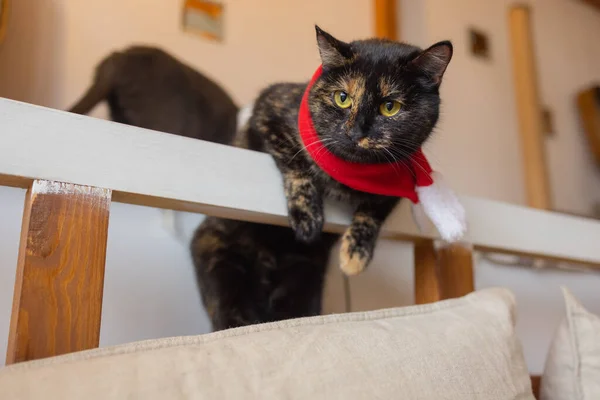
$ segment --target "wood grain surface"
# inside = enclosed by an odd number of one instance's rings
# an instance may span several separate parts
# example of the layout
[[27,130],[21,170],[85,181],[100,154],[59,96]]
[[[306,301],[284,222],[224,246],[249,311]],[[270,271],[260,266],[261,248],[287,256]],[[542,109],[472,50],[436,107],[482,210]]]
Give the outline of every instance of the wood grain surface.
[[509,8],[509,28],[511,45],[515,94],[515,101],[517,108],[524,174],[528,206],[543,209],[551,209],[551,201],[546,152],[542,114],[542,107],[539,94],[537,70],[535,55],[535,46],[531,24],[532,17],[529,7],[522,5],[516,5]]
[[460,297],[469,294],[475,290],[474,279],[473,256],[472,249],[470,246],[460,244],[444,245],[437,250],[440,292],[442,299],[446,299]]
[[433,240],[424,240],[419,242],[415,243],[414,252],[414,256],[415,262],[414,266],[415,270],[415,304],[423,304],[435,302],[441,300],[441,295],[439,281],[439,271],[437,263],[437,255]]
[[22,228],[6,362],[8,364],[63,354],[98,347],[99,339],[105,262],[111,190],[55,182],[35,180],[27,193]]
[[598,166],[600,167],[600,93],[600,88],[596,87],[592,87],[579,93],[577,97],[577,101],[580,118],[586,134],[590,152],[592,153]]
[[397,10],[399,5],[397,0],[373,0],[375,22],[374,20],[375,30],[375,36],[379,38],[393,40],[395,41],[400,40],[399,37],[398,21],[399,17]]

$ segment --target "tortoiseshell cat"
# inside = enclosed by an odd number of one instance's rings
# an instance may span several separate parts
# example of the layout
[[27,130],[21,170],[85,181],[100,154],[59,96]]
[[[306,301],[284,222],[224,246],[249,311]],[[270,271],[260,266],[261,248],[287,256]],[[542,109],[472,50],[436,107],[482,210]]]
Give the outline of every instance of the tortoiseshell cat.
[[[308,84],[282,83],[268,87],[257,98],[249,122],[239,139],[249,148],[271,154],[282,174],[291,229],[274,227],[252,228],[252,234],[246,236],[236,223],[210,218],[198,229],[192,248],[205,305],[216,329],[320,313],[320,299],[325,268],[321,263],[316,270],[310,268],[316,264],[306,259],[306,271],[294,270],[303,266],[284,262],[290,249],[293,257],[318,253],[317,260],[326,262],[328,253],[335,240],[335,236],[323,233],[323,197],[330,196],[355,204],[356,208],[351,225],[343,235],[340,257],[341,268],[348,275],[357,274],[365,268],[372,258],[376,241],[382,224],[398,202],[398,198],[359,192],[336,181],[320,169],[308,153],[299,135],[298,124],[299,107]],[[358,163],[383,163],[406,159],[421,147],[429,137],[438,119],[440,102],[438,90],[444,73],[452,55],[452,45],[447,41],[438,43],[425,50],[405,44],[384,40],[371,39],[344,43],[316,27],[318,46],[322,62],[322,73],[309,91],[308,104],[318,137],[328,150],[339,158]],[[290,308],[282,312],[273,310],[274,299]],[[277,281],[262,280],[255,276],[282,275]],[[273,239],[269,245],[256,248],[257,241],[270,242],[264,238]],[[254,251],[253,257],[246,257],[248,251]]]
[[[452,55],[452,45],[446,41],[438,43],[423,51],[414,46],[383,40],[365,40],[348,43],[341,42],[317,27],[317,39],[324,72],[309,91],[308,104],[317,134],[326,148],[340,159],[360,163],[384,163],[407,158],[419,149],[429,137],[438,119],[440,99],[438,90],[444,73]],[[398,202],[398,198],[375,195],[357,191],[341,184],[322,171],[306,151],[297,152],[302,146],[298,130],[298,109],[307,84],[277,84],[266,89],[256,101],[250,123],[248,134],[251,139],[263,145],[274,158],[283,176],[285,191],[288,202],[290,224],[300,241],[311,242],[319,237],[323,224],[323,196],[333,196],[356,204],[356,209],[351,225],[343,235],[340,259],[342,271],[351,275],[361,272],[372,258],[375,244],[381,225]]]

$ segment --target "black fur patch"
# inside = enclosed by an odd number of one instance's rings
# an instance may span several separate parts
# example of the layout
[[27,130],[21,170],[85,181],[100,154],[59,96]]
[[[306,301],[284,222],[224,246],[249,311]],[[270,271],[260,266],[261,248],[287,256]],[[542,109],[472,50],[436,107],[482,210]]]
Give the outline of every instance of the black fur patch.
[[337,235],[325,234],[316,243],[306,244],[296,241],[292,230],[288,228],[208,217],[197,230],[190,246],[203,302],[212,322],[214,331],[246,325],[299,317],[321,314],[321,298],[330,249],[337,240]]

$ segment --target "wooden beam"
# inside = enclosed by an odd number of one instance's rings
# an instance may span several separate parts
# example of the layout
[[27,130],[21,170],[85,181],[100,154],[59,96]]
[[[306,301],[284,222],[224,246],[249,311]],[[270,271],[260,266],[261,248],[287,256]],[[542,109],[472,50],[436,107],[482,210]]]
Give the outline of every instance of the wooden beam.
[[99,336],[111,190],[64,183],[36,180],[27,192],[23,220],[6,361],[7,364],[53,356],[98,347]]
[[432,240],[423,240],[415,244],[414,252],[415,262],[415,304],[423,304],[463,296],[475,291],[474,279],[472,249],[468,246],[460,244],[443,245],[436,250]]
[[597,11],[600,11],[600,0],[580,0],[584,3],[592,7]]
[[2,44],[6,35],[8,29],[9,17],[11,13],[11,0],[5,0],[0,3],[0,44]]
[[577,101],[580,117],[588,140],[589,148],[593,155],[596,161],[596,163],[600,168],[600,87],[596,86],[588,89],[579,93],[577,97]]
[[475,290],[472,250],[470,247],[460,244],[453,244],[440,247],[437,252],[438,260],[439,281],[441,298],[446,299],[460,297],[469,294]]
[[416,243],[414,248],[415,270],[415,304],[423,304],[435,302],[442,299],[440,290],[439,277],[439,272],[437,264],[437,260],[436,251],[433,240],[424,240]]
[[519,5],[510,8],[509,15],[510,38],[511,42],[515,93],[515,102],[517,107],[527,199],[527,203],[531,207],[543,209],[551,209],[551,201],[545,152],[545,147],[542,117],[542,109],[539,97],[537,83],[537,74],[534,50],[534,41],[532,36],[530,11],[527,6]]
[[531,379],[532,391],[536,399],[540,399],[541,378],[540,376],[531,376],[530,379]]
[[384,39],[394,40],[395,41],[399,40],[398,27],[397,2],[398,0],[374,0],[375,32],[376,37]]
[[[282,225],[288,224],[286,201],[281,186],[281,176],[270,155],[162,133],[0,98],[0,126],[2,130],[2,144],[0,148],[0,185],[9,185],[27,189],[36,178],[111,189],[113,201],[213,215],[228,218]],[[579,263],[600,267],[600,250],[596,239],[600,224],[596,221],[484,199],[459,196],[469,218],[468,240],[478,250],[527,255]],[[418,241],[424,239],[435,239],[439,236],[431,225],[421,232],[414,223],[409,202],[402,202],[387,220],[379,237],[397,240]],[[332,232],[343,232],[350,221],[351,213],[335,202],[327,202],[325,230]],[[26,148],[27,152],[13,151]]]

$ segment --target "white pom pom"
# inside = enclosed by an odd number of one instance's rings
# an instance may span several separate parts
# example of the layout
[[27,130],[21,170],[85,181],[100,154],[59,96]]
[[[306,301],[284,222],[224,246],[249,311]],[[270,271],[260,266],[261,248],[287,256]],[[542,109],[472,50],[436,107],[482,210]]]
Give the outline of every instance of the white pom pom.
[[427,231],[428,224],[427,217],[423,210],[423,207],[419,204],[411,204],[411,209],[413,220],[418,228],[419,232],[423,233]]
[[416,188],[420,203],[425,213],[437,229],[442,239],[449,242],[460,241],[466,233],[467,226],[465,210],[455,194],[444,184],[441,176],[438,172],[433,172],[432,177],[434,181],[433,185]]

